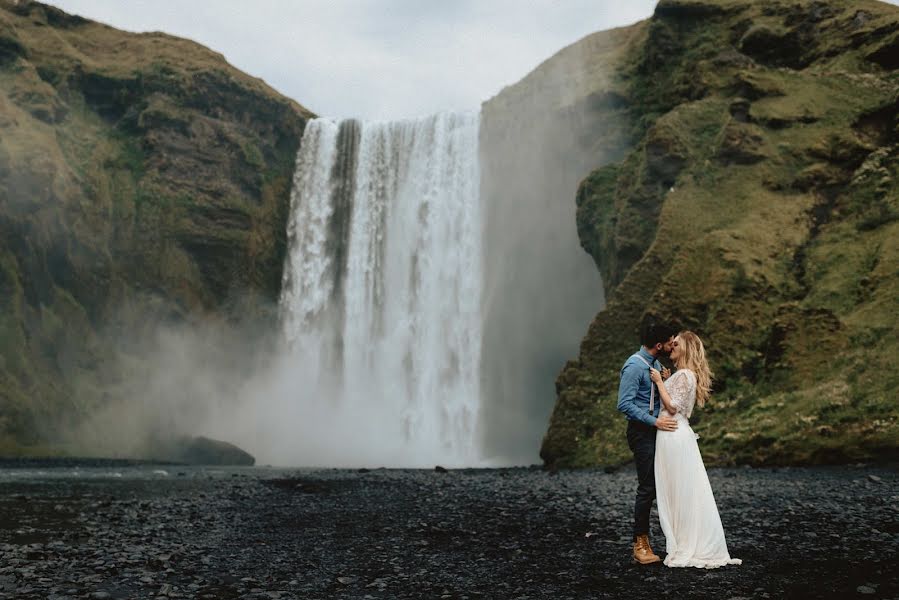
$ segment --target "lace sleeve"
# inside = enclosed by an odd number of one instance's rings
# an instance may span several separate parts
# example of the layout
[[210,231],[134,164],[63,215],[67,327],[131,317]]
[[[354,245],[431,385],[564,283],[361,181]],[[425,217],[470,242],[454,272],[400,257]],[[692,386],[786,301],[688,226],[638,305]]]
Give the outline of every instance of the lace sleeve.
[[676,372],[665,382],[666,388],[678,413],[684,414],[688,419],[692,411],[695,396],[695,381],[692,372],[686,370]]

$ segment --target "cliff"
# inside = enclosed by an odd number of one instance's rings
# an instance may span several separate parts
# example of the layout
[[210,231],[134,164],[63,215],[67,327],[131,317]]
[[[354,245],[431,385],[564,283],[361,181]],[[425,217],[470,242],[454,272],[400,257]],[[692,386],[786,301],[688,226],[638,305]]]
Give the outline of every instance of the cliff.
[[0,4],[0,452],[39,452],[55,438],[57,424],[67,429],[103,402],[120,381],[141,368],[138,347],[159,323],[179,323],[198,318],[248,324],[258,333],[271,325],[280,287],[294,156],[310,111],[229,65],[222,56],[193,42],[160,33],[129,34],[35,2],[2,0]]
[[484,445],[489,455],[505,462],[534,462],[552,408],[554,376],[575,352],[585,327],[604,304],[602,283],[592,258],[579,246],[574,199],[579,183],[600,163],[620,160],[633,143],[625,104],[610,79],[611,71],[606,68],[641,30],[631,27],[592,35],[552,56],[517,84],[508,87],[482,105],[480,131],[481,198],[485,211],[484,259],[485,287],[482,375]]
[[631,459],[624,437],[625,420],[616,410],[618,372],[625,358],[639,347],[637,332],[641,324],[654,318],[696,331],[705,340],[716,379],[710,404],[694,412],[693,420],[707,464],[776,464],[895,460],[899,454],[899,413],[895,401],[899,373],[892,362],[899,345],[899,72],[899,8],[875,1],[815,1],[661,0],[653,16],[607,66],[612,73],[595,91],[615,90],[626,106],[634,143],[620,160],[599,160],[577,192],[577,226],[582,245],[600,268],[608,302],[591,323],[576,360],[569,361],[556,380],[557,399],[540,454],[550,468],[621,463]]

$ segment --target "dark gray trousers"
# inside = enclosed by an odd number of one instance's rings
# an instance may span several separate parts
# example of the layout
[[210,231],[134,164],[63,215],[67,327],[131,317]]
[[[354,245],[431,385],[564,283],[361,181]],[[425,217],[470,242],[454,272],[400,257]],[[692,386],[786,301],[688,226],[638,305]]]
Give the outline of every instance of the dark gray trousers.
[[627,434],[628,444],[634,456],[638,479],[638,484],[634,509],[634,536],[648,534],[651,508],[656,496],[654,469],[655,446],[657,429],[637,421],[628,421]]

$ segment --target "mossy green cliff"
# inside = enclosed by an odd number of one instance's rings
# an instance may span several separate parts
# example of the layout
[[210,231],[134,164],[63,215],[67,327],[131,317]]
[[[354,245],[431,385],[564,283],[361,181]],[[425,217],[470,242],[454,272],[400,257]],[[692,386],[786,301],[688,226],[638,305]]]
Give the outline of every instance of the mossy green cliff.
[[651,19],[633,26],[628,46],[607,66],[612,73],[596,92],[611,91],[627,100],[634,143],[622,160],[601,166],[582,182],[577,196],[579,237],[601,271],[609,302],[590,325],[577,359],[568,362],[556,381],[558,397],[540,455],[549,467],[619,464],[631,459],[624,437],[625,420],[616,410],[618,372],[625,358],[638,348],[639,325],[653,318],[697,331],[706,341],[716,382],[711,403],[693,414],[705,460],[712,464],[774,464],[895,460],[899,451],[898,369],[895,364],[899,341],[899,8],[877,1],[734,1],[662,0]]
[[135,343],[159,322],[181,322],[195,318],[253,322],[263,329],[270,322],[280,287],[291,176],[295,154],[309,111],[231,66],[220,55],[190,41],[159,33],[130,34],[34,2],[2,0],[0,4],[0,452],[34,451],[55,437],[46,424],[70,425],[101,402],[134,365],[123,364]]

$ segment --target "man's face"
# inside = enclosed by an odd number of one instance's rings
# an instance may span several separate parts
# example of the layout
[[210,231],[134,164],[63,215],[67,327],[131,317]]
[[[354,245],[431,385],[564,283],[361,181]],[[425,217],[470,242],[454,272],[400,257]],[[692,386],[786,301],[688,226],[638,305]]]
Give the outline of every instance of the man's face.
[[657,348],[659,348],[660,354],[665,356],[669,356],[672,351],[674,347],[674,342],[675,336],[671,336],[665,343],[661,344],[657,344]]

